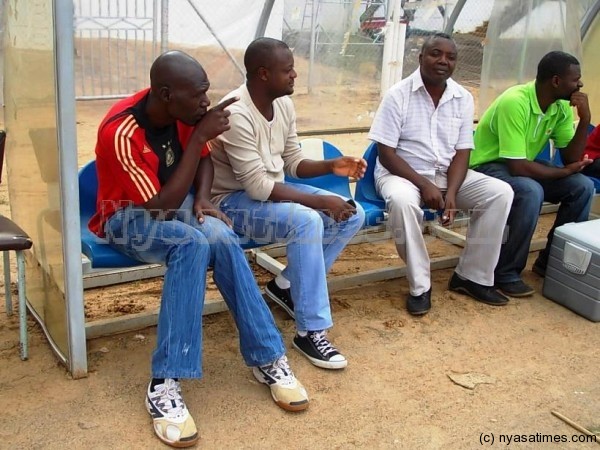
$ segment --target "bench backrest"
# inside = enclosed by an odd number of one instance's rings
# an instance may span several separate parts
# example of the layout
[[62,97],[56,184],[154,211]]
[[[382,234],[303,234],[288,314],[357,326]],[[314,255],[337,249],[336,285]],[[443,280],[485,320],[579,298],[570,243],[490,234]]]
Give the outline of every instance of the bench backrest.
[[[355,198],[364,207],[366,214],[366,225],[377,225],[383,221],[385,206],[385,201],[376,191],[374,175],[375,166],[377,161],[378,153],[376,142],[371,142],[367,148],[363,156],[368,165],[367,170],[363,178],[357,182]],[[428,221],[435,219],[435,212],[423,207],[424,219]]]
[[[303,179],[286,176],[284,181],[291,183],[305,184],[329,191],[348,198],[352,198],[349,185],[349,178],[332,174],[328,174],[322,176],[310,178],[303,178]],[[342,152],[332,144],[321,139],[315,138],[301,140],[302,151],[309,159],[318,160],[325,160],[337,158],[343,156]]]
[[87,256],[91,263],[92,268],[105,268],[130,267],[144,264],[128,257],[110,247],[106,241],[98,237],[91,232],[88,227],[88,223],[90,219],[96,212],[96,205],[98,185],[98,181],[95,161],[90,161],[85,166],[80,169],[78,177],[79,187],[80,217],[81,237],[82,253]]

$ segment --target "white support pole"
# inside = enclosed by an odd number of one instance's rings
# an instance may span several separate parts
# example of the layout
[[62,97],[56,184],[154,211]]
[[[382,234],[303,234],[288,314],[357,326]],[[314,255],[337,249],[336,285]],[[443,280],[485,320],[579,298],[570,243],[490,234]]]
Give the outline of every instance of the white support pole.
[[390,87],[402,79],[403,71],[403,65],[405,45],[406,27],[406,23],[399,20],[397,24],[395,40],[396,40],[396,44],[394,48],[395,51],[394,56],[394,62],[393,66],[392,77],[390,80]]
[[390,63],[392,59],[392,50],[395,32],[395,28],[392,21],[388,20],[386,24],[386,29],[384,42],[383,55],[381,75],[380,96],[381,98],[386,93],[390,86],[389,82],[390,78]]
[[[160,35],[160,53],[166,52],[168,48],[168,38],[169,34],[168,30],[169,28],[168,24],[169,18],[169,0],[162,0],[160,3],[160,24],[161,28]],[[155,9],[155,15],[156,13],[156,7]]]
[[405,42],[406,24],[402,21],[403,13],[403,9],[401,5],[401,0],[395,0],[388,20],[386,24],[386,30],[384,44],[382,67],[381,86],[380,96],[382,97],[392,85],[399,81],[402,77],[403,62]]
[[64,279],[69,351],[68,361],[71,374],[75,379],[87,376],[87,362],[81,257],[80,219],[78,208],[72,207],[79,204],[77,169],[77,145],[74,68],[73,17],[73,0],[54,0],[55,65],[57,101],[56,105],[59,153],[60,185],[63,239]]
[[316,31],[317,24],[318,2],[321,0],[313,0],[311,10],[311,25],[310,40],[309,59],[308,82],[308,94],[311,94],[314,86],[314,61],[315,59],[317,34]]

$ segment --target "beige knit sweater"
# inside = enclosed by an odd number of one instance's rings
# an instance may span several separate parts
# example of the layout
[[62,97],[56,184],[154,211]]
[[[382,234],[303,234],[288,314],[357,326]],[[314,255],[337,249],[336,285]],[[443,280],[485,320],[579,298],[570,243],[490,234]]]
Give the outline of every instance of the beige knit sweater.
[[213,202],[218,205],[227,194],[244,189],[253,200],[265,201],[269,198],[275,183],[284,182],[284,173],[296,177],[296,168],[304,158],[299,145],[296,128],[296,116],[291,98],[287,96],[276,99],[273,103],[274,119],[269,123],[254,105],[246,86],[243,85],[225,96],[223,100],[237,95],[241,99],[227,108],[231,111],[230,121],[231,129],[210,142],[211,155],[215,171],[212,189]]

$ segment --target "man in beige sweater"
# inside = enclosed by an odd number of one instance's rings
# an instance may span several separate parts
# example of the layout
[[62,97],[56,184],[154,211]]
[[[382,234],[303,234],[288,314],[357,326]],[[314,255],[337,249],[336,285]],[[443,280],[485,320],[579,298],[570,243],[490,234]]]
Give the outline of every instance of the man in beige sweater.
[[294,90],[295,71],[293,54],[283,41],[267,38],[259,38],[250,44],[245,53],[244,62],[247,73],[247,82],[224,98],[237,97],[241,99],[229,108],[231,129],[210,143],[215,172],[212,192],[214,201],[232,220],[235,231],[260,242],[286,242],[288,265],[281,275],[269,282],[265,290],[267,295],[286,310],[296,321],[297,333],[293,341],[293,346],[316,366],[329,369],[346,368],[347,360],[328,339],[326,331],[333,325],[327,288],[326,274],[337,257],[364,222],[364,211],[351,200],[327,191],[303,184],[288,184],[284,182],[285,174],[298,178],[309,178],[332,173],[342,176],[362,177],[366,169],[366,162],[360,158],[348,157],[318,161],[306,159],[301,151],[296,130],[296,116],[290,96]]

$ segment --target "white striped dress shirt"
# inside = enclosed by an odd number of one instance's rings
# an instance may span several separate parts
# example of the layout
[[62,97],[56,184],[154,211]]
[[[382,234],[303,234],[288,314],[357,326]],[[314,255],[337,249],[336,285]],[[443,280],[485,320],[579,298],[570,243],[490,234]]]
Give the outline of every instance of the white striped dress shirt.
[[[450,78],[447,82],[446,88],[436,108],[423,83],[419,68],[409,76],[391,87],[384,97],[375,116],[368,135],[369,139],[396,149],[396,154],[409,164],[417,173],[424,176],[441,188],[446,189],[446,173],[457,149],[473,149],[473,124],[474,104],[472,95],[464,88]],[[389,173],[381,164],[378,157],[374,176],[377,179]]]

